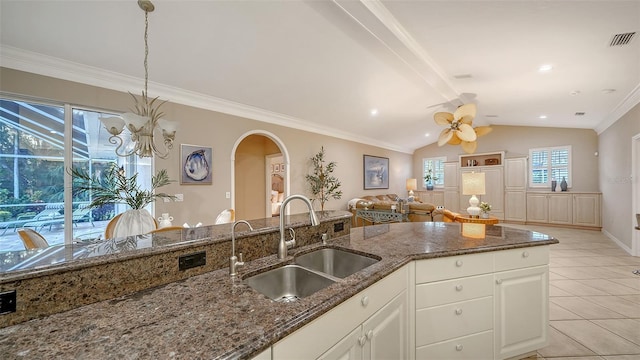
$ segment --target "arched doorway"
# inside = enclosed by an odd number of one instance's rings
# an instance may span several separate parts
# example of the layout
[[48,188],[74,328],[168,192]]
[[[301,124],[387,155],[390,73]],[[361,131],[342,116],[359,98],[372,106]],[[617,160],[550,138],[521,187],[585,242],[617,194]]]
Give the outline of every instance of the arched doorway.
[[287,150],[283,143],[275,134],[262,130],[252,130],[240,136],[234,145],[231,156],[231,206],[236,212],[236,219],[253,219],[269,217],[277,206],[271,206],[272,200],[278,201],[278,195],[274,199],[270,190],[272,186],[271,179],[274,174],[283,180],[279,187],[282,191],[280,198],[287,196],[289,192],[290,174],[289,168],[290,160]]

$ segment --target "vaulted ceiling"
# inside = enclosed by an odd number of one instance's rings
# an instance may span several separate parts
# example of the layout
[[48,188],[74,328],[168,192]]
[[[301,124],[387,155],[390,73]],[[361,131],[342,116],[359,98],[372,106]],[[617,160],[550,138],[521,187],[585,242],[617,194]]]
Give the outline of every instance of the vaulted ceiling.
[[[434,123],[433,114],[438,111],[452,111],[462,103],[476,102],[479,111],[473,125],[517,125],[604,129],[640,101],[640,1],[318,1],[179,1],[155,0],[155,11],[149,14],[149,94],[177,102],[353,140],[409,153],[436,140],[442,128]],[[135,1],[1,1],[0,6],[0,66],[126,91],[138,92],[143,86],[144,14]],[[610,45],[615,35],[637,32],[626,45]],[[539,71],[544,64],[552,69]]]

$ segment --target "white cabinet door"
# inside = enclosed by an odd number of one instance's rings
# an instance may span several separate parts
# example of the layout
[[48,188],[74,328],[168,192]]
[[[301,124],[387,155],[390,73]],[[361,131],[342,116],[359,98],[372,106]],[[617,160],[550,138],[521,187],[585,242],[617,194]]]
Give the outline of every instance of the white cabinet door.
[[526,190],[527,182],[527,157],[522,157],[520,158],[515,158],[505,159],[504,163],[505,165],[505,190]]
[[601,227],[601,215],[600,194],[573,194],[573,224],[575,225]]
[[366,342],[364,349],[363,359],[407,359],[409,354],[408,317],[408,298],[406,290],[399,295],[364,323],[362,327]]
[[457,192],[458,186],[458,166],[457,162],[444,162],[444,184],[445,190],[448,188],[454,188]]
[[541,193],[539,194],[535,193],[528,193],[526,197],[527,198],[526,202],[527,210],[526,214],[528,222],[548,222],[548,201],[547,194]]
[[548,265],[540,266],[495,273],[495,283],[494,301],[496,321],[494,330],[495,336],[495,356],[500,359],[504,359],[539,349],[547,345],[548,341]]
[[526,199],[526,195],[525,191],[505,191],[505,220],[525,222],[527,219]]
[[554,224],[558,224],[571,225],[573,221],[572,213],[573,205],[572,197],[567,194],[549,194],[548,197],[548,218],[549,223]]
[[[459,193],[456,189],[456,191],[445,190],[444,193],[444,204],[445,208],[453,212],[460,212],[461,210],[460,206],[459,205]],[[468,205],[463,208],[465,209],[469,206]]]
[[252,360],[271,360],[271,348],[268,348],[261,353],[252,358]]
[[[362,333],[361,326],[359,326],[350,333],[339,342],[318,358],[324,360],[363,360],[363,347],[366,341],[366,337]],[[323,336],[320,333],[319,336]]]

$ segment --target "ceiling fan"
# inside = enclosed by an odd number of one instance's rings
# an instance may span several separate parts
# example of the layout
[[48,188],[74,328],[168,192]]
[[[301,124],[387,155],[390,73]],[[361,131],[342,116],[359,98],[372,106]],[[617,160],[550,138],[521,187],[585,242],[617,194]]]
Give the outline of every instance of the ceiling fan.
[[477,138],[490,132],[492,128],[488,126],[472,127],[472,123],[476,113],[476,104],[470,103],[458,107],[453,113],[445,112],[438,112],[434,114],[434,121],[439,125],[448,126],[441,133],[438,139],[438,145],[442,146],[446,144],[455,145],[460,145],[465,152],[471,154],[475,152],[477,148]]

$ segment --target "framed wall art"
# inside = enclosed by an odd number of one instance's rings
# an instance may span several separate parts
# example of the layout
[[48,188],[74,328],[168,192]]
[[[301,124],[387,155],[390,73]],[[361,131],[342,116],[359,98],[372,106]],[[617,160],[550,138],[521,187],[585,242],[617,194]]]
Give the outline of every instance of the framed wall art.
[[180,184],[187,185],[212,185],[212,147],[185,144],[181,144],[180,167]]
[[363,165],[364,187],[365,190],[372,189],[389,189],[389,159],[387,158],[368,155],[363,155]]

